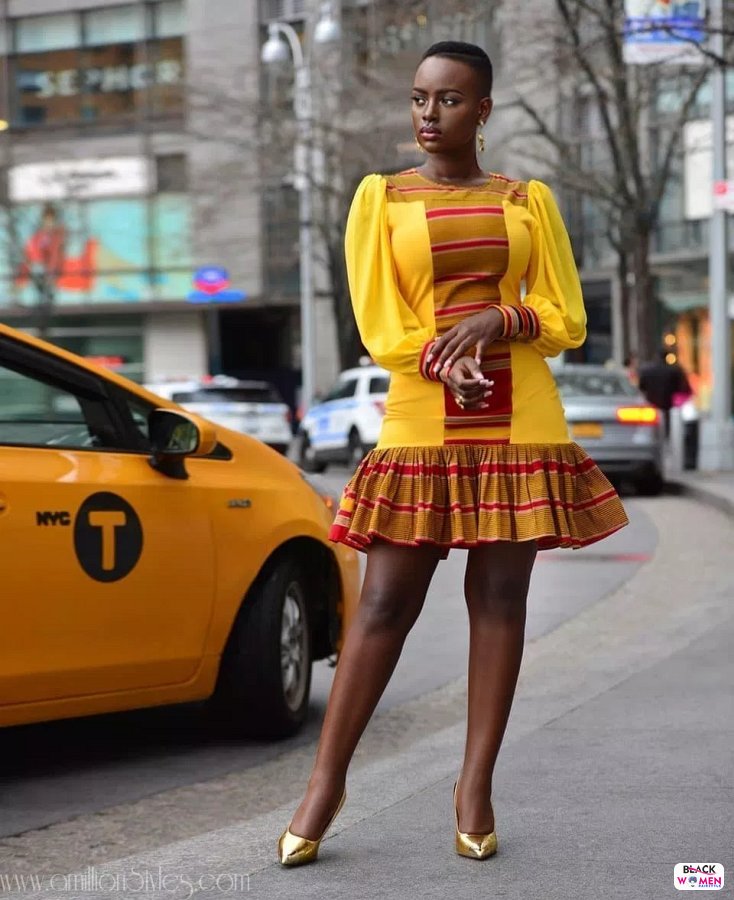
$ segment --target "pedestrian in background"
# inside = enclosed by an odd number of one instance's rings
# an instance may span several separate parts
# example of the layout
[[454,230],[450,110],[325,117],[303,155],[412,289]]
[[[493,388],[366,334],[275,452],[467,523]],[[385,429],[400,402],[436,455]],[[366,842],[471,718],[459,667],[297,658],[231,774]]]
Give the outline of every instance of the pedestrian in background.
[[674,406],[682,405],[691,397],[692,391],[687,377],[682,367],[676,362],[668,362],[669,351],[661,348],[658,360],[643,365],[640,370],[639,381],[639,388],[649,402],[663,411],[665,424],[666,436],[670,434],[670,409]]
[[[362,341],[376,363],[392,373],[380,439],[346,485],[330,537],[367,552],[367,567],[360,603],[340,654],[307,793],[277,845],[281,864],[296,865],[316,859],[321,839],[344,802],[347,769],[358,742],[398,662],[403,643],[420,612],[437,565],[454,548],[468,548],[464,587],[470,627],[468,727],[464,759],[454,793],[456,853],[481,860],[496,853],[497,839],[491,797],[493,772],[511,707],[523,652],[527,589],[538,549],[580,547],[608,536],[628,522],[615,490],[584,451],[570,440],[559,395],[545,357],[582,345],[586,335],[586,316],[570,242],[551,190],[540,181],[523,182],[482,170],[476,157],[491,110],[492,64],[483,49],[463,42],[439,42],[426,51],[416,73],[411,99],[413,130],[427,160],[420,166],[392,175],[368,174],[356,190],[346,227],[346,256],[351,297]],[[521,301],[521,281],[528,291]]]

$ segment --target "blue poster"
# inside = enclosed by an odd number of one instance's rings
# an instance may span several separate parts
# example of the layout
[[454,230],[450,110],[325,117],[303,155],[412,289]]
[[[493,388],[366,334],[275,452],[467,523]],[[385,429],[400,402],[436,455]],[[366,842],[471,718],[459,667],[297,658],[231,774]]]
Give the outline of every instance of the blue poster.
[[666,63],[691,65],[702,64],[705,60],[699,48],[706,38],[705,0],[687,0],[680,2],[673,0],[625,0],[624,61],[631,64]]

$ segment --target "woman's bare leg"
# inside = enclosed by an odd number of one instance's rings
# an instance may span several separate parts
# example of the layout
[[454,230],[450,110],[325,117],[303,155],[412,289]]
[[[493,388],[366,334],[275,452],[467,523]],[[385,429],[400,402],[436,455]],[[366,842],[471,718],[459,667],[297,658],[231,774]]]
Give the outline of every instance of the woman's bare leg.
[[466,748],[457,794],[460,831],[486,834],[494,829],[494,817],[491,803],[492,777],[511,708],[523,653],[526,616],[526,602],[531,573],[537,550],[536,541],[526,542],[501,542],[480,546],[469,551],[465,580],[465,594],[470,623],[470,647],[468,677],[468,715]]
[[379,541],[370,546],[365,578],[357,611],[349,630],[336,667],[313,769],[306,793],[290,824],[292,833],[314,840],[321,835],[342,794],[350,761],[360,738],[396,666],[405,640],[421,610],[441,552],[433,547],[402,547]]

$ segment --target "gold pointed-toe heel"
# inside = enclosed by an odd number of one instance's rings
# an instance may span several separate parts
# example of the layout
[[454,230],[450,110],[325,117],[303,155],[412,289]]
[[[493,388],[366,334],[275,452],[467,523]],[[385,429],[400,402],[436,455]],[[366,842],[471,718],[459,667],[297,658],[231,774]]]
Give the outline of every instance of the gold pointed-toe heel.
[[455,837],[455,849],[459,855],[475,859],[485,859],[495,854],[498,846],[496,829],[489,833],[466,833],[459,830],[458,812],[456,802],[457,782],[454,786]]
[[326,833],[331,826],[346,800],[346,788],[343,793],[335,811],[318,839],[312,840],[293,834],[288,826],[278,840],[278,853],[280,863],[285,866],[294,866],[316,861],[320,844]]

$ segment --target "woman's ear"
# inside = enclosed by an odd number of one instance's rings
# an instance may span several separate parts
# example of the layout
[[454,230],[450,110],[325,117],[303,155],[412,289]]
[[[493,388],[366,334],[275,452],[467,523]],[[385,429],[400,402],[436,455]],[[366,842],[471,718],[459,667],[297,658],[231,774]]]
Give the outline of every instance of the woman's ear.
[[480,119],[482,123],[486,123],[491,114],[493,107],[493,101],[490,97],[480,99]]

